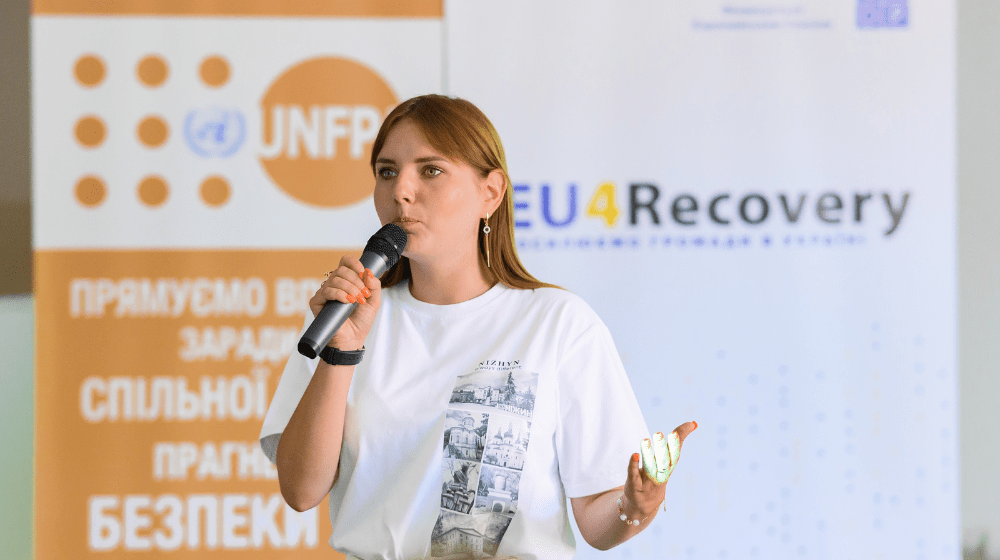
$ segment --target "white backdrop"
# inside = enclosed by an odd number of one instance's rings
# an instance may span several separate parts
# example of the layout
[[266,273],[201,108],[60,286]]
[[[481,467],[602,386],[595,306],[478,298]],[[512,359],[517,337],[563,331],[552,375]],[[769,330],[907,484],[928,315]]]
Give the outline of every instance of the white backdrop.
[[[517,233],[523,260],[538,277],[564,285],[589,300],[612,330],[651,430],[666,430],[692,418],[699,422],[667,492],[668,507],[649,531],[609,553],[581,552],[581,558],[955,558],[959,553],[954,196],[955,158],[954,3],[909,2],[911,20],[872,29],[857,26],[859,3],[806,1],[784,7],[722,3],[642,2],[556,6],[447,3],[448,93],[469,98],[484,109],[501,131],[521,206]],[[585,212],[599,185],[612,182],[620,215],[612,227]],[[629,202],[632,183],[656,185],[658,225],[644,207],[631,224]],[[740,201],[755,192],[768,202],[768,215],[756,226],[740,219]],[[670,213],[676,198],[687,193],[697,202],[697,211],[679,213],[682,225]],[[759,198],[745,206],[750,222],[762,218]],[[707,212],[713,197],[729,194],[717,204],[719,224]],[[639,187],[637,202],[649,202],[653,189]],[[856,195],[864,199],[856,216]]]

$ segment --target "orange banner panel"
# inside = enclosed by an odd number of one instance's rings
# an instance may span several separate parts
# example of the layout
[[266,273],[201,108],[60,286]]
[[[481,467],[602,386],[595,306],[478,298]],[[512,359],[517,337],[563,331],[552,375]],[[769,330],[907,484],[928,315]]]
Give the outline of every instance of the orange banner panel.
[[332,17],[384,17],[439,18],[443,16],[443,0],[418,0],[398,1],[372,0],[33,0],[33,11],[34,15],[149,15],[172,16],[267,16]]
[[126,559],[140,556],[214,558],[343,558],[328,547],[330,525],[325,503],[304,514],[293,513],[281,500],[275,472],[257,444],[261,423],[288,355],[294,348],[308,297],[312,295],[326,271],[336,267],[345,251],[359,256],[361,250],[36,251],[36,400],[35,557],[41,560],[76,558]]

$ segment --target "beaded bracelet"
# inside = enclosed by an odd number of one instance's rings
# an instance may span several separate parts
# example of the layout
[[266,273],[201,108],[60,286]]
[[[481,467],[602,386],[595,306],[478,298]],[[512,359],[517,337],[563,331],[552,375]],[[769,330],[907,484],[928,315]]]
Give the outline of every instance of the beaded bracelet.
[[619,517],[622,521],[629,525],[638,526],[647,519],[649,515],[640,520],[629,520],[627,515],[624,513],[624,509],[622,501],[624,495],[620,496],[617,501]]

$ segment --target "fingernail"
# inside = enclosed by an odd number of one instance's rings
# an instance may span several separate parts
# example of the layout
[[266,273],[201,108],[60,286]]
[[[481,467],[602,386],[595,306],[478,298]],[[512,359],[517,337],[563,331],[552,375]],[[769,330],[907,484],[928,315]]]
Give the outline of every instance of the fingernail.
[[632,462],[638,462],[640,457],[639,453],[633,453],[632,458]]
[[359,295],[357,299],[359,304],[363,306],[366,302],[366,300],[363,295]]
[[647,438],[646,438],[644,439],[643,440],[643,444],[647,447],[651,447],[651,440]]
[[371,270],[366,268],[365,270],[365,274],[368,278],[373,279],[374,279],[374,275],[372,271]]
[[356,303],[356,299],[353,295],[349,294],[346,297],[347,301],[351,303]]
[[664,436],[662,432],[658,432],[654,435],[659,439],[664,439]]
[[365,286],[362,290],[363,295],[367,298],[371,296],[371,294],[370,290],[366,287]]
[[696,430],[698,427],[698,423],[695,421],[693,421],[695,428]]

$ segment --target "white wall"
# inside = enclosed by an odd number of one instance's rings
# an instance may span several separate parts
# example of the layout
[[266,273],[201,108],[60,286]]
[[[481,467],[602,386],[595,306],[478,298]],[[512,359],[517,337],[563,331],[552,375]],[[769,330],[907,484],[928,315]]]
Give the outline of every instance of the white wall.
[[974,546],[984,534],[989,536],[991,556],[1000,557],[1000,400],[1000,274],[1000,222],[996,213],[1000,208],[1000,94],[1000,39],[996,32],[1000,23],[1000,3],[990,0],[960,0],[958,16],[958,159],[959,347],[961,382],[960,399],[963,534],[966,547]]

